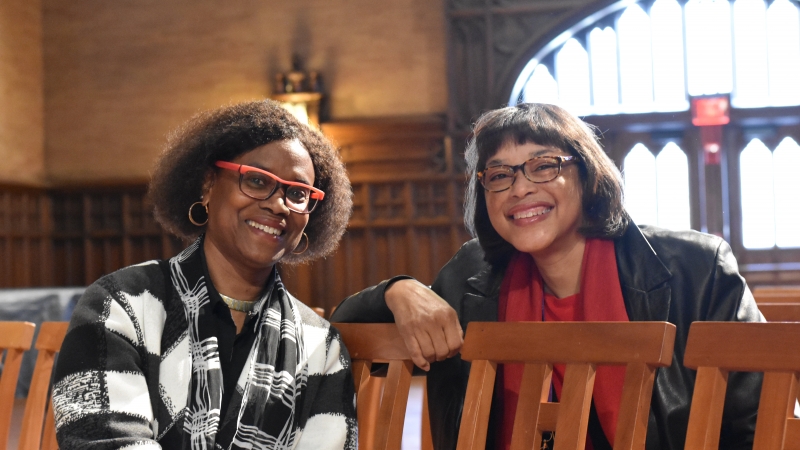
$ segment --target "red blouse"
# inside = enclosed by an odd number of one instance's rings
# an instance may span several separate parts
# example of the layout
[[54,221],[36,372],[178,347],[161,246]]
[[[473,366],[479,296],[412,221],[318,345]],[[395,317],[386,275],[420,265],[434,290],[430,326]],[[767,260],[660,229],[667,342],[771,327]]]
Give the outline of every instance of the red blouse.
[[[613,241],[601,239],[587,239],[583,257],[580,292],[572,296],[559,299],[551,294],[545,294],[543,281],[530,255],[518,252],[509,263],[500,292],[498,317],[499,321],[613,321],[628,322],[628,317],[620,287]],[[600,366],[596,373],[593,400],[602,428],[609,442],[613,446],[625,372],[625,366]],[[501,429],[498,435],[497,448],[507,450],[510,446],[517,401],[522,377],[523,366],[519,364],[507,364],[499,368],[497,386],[503,393],[500,399],[501,409]],[[564,365],[554,365],[553,379],[556,395],[560,397],[564,374]],[[587,449],[592,449],[591,444],[587,437]]]

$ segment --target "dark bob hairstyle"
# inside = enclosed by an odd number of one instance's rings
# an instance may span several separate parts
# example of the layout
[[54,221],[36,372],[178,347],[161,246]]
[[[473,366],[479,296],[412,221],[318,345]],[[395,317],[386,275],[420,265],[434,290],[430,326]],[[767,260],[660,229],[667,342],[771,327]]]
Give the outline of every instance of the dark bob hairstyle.
[[492,226],[488,215],[483,187],[477,179],[477,172],[484,169],[488,159],[495,155],[504,144],[511,142],[519,145],[530,143],[557,148],[577,157],[582,190],[582,204],[583,222],[578,230],[586,237],[612,238],[622,235],[630,219],[624,209],[622,179],[619,170],[602,149],[591,127],[557,105],[528,103],[494,110],[483,114],[474,125],[472,137],[465,152],[468,176],[468,186],[465,198],[465,223],[469,232],[478,239],[485,253],[485,260],[495,266],[505,265],[515,250],[513,246],[502,238]]
[[199,114],[191,119],[169,137],[166,148],[157,162],[149,187],[148,196],[154,207],[155,217],[164,228],[183,239],[193,239],[205,231],[205,226],[199,227],[192,224],[188,216],[190,205],[200,200],[207,175],[212,171],[219,171],[213,164],[219,160],[230,161],[256,148],[275,141],[298,140],[309,153],[314,167],[315,186],[325,192],[325,198],[310,215],[305,231],[309,241],[308,249],[301,254],[288,253],[280,262],[294,264],[306,262],[329,255],[335,250],[348,222],[352,207],[352,194],[349,181],[337,151],[328,139],[318,132],[301,123],[275,101],[265,100],[238,104]]

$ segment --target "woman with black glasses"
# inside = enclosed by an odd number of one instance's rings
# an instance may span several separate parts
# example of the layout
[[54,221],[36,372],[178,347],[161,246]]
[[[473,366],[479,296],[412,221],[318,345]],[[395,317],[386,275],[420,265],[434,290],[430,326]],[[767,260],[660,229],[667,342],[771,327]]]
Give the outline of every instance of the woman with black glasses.
[[[633,224],[623,207],[621,174],[601,148],[592,130],[584,122],[555,105],[522,104],[488,112],[477,120],[466,154],[469,184],[465,202],[465,223],[475,239],[467,243],[441,270],[431,289],[405,277],[393,278],[349,298],[339,305],[332,319],[341,322],[396,322],[417,365],[430,371],[427,378],[432,433],[436,450],[455,448],[470,365],[456,356],[462,343],[462,331],[470,321],[669,321],[677,326],[676,344],[672,366],[657,371],[646,440],[648,449],[683,449],[695,374],[681,364],[690,325],[695,320],[763,321],[727,243],[720,238],[692,231],[676,232]],[[720,449],[752,448],[761,376],[750,374],[730,374]],[[600,367],[597,371],[586,447],[596,450],[612,448],[625,368]],[[499,371],[488,448],[508,449],[522,373],[518,365],[507,365]],[[556,396],[560,393],[564,370],[556,366],[553,377]]]
[[148,190],[159,222],[172,233],[194,242],[174,259],[142,263],[105,276],[89,287],[77,306],[61,350],[53,390],[58,442],[61,449],[114,448],[220,449],[239,448],[280,449],[355,449],[357,428],[348,355],[335,329],[287,292],[275,268],[275,263],[295,264],[326,256],[335,249],[347,223],[352,205],[350,185],[335,148],[321,134],[300,123],[275,102],[263,101],[231,106],[197,116],[178,131],[159,160]]

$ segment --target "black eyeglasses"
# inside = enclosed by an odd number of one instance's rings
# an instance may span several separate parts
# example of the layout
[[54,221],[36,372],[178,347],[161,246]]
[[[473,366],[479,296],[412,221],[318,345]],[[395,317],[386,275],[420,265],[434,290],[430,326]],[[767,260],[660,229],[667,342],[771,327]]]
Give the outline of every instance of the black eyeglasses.
[[284,203],[289,210],[301,214],[308,214],[312,212],[320,201],[324,199],[324,192],[307,184],[296,182],[286,181],[267,171],[255,167],[222,161],[217,161],[215,165],[224,169],[240,172],[239,183],[240,190],[244,195],[257,200],[265,200],[271,197],[279,187],[284,187]]
[[477,173],[477,178],[486,190],[492,192],[500,192],[509,189],[514,183],[516,179],[515,173],[520,169],[526,178],[533,183],[546,183],[555,179],[559,176],[563,165],[572,163],[577,161],[575,156],[541,156],[532,158],[518,165],[497,165],[488,167]]

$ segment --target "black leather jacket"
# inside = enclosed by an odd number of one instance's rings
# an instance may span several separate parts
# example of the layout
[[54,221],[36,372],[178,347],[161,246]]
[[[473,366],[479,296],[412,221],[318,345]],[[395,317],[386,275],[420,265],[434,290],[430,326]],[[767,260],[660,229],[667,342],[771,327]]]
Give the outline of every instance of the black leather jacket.
[[[735,259],[728,244],[720,238],[692,231],[673,232],[650,226],[637,227],[631,223],[624,235],[614,241],[621,288],[630,321],[669,321],[677,326],[672,366],[658,369],[654,386],[646,445],[647,450],[683,449],[696,372],[682,365],[690,324],[694,321],[764,321],[744,280],[739,274]],[[457,311],[463,328],[471,321],[496,321],[498,296],[504,269],[494,269],[483,260],[483,253],[477,240],[466,243],[438,274],[431,288]],[[428,377],[430,419],[435,449],[455,449],[470,364],[455,357],[432,364]],[[752,447],[762,374],[732,373],[729,378],[720,447],[726,449],[748,449]],[[394,318],[382,299],[388,281],[347,298],[337,309],[331,320],[341,322],[391,322]],[[493,448],[493,438],[487,439],[487,448]]]

